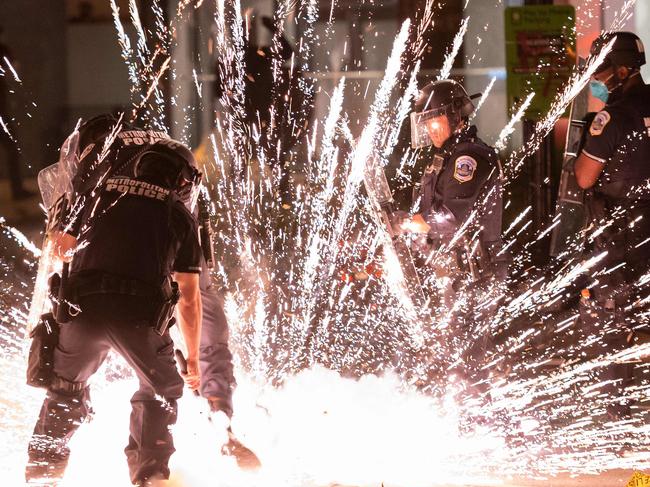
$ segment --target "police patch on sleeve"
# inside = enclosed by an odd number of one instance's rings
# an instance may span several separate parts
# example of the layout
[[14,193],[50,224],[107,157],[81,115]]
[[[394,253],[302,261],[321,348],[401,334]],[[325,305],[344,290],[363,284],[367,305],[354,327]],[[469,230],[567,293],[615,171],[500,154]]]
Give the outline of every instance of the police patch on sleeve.
[[477,161],[470,156],[465,155],[457,158],[454,164],[454,178],[462,183],[467,182],[473,179],[477,166]]
[[601,135],[604,129],[611,119],[611,115],[606,111],[602,111],[597,113],[590,127],[590,134],[593,136],[597,136]]

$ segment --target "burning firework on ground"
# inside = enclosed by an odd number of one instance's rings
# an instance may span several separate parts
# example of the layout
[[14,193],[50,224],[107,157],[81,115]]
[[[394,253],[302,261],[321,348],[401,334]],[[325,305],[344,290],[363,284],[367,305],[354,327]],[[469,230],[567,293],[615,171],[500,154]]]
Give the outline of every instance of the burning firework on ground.
[[[612,353],[598,346],[602,338],[577,326],[577,310],[563,305],[603,256],[575,257],[538,270],[529,261],[531,249],[559,223],[552,220],[534,236],[526,231],[531,222],[530,207],[505,222],[503,236],[513,261],[507,282],[493,280],[477,294],[467,282],[451,303],[439,296],[450,275],[420,275],[427,299],[425,314],[412,297],[383,222],[376,216],[365,176],[393,166],[395,185],[413,186],[420,154],[404,146],[402,133],[422,76],[420,58],[443,2],[427,1],[415,17],[401,23],[380,80],[373,88],[353,81],[355,71],[331,84],[324,117],[315,117],[314,108],[323,88],[308,71],[315,52],[333,31],[334,1],[324,35],[315,29],[323,7],[314,0],[277,2],[270,45],[263,48],[253,43],[250,15],[239,2],[182,2],[168,19],[157,1],[152,2],[155,30],[144,30],[135,0],[129,3],[131,30],[124,27],[117,4],[111,0],[117,37],[132,85],[133,108],[166,130],[162,79],[177,76],[175,52],[181,27],[193,10],[208,12],[210,52],[217,61],[215,74],[192,70],[196,103],[186,107],[187,116],[213,112],[202,97],[208,77],[218,86],[215,126],[198,151],[217,235],[217,265],[213,278],[222,285],[238,372],[234,426],[261,457],[263,468],[257,474],[240,472],[232,460],[219,454],[220,431],[210,425],[203,402],[188,394],[180,403],[180,418],[174,429],[177,452],[172,459],[172,486],[218,485],[365,486],[502,485],[514,477],[596,473],[607,470],[649,468],[649,427],[642,412],[625,421],[607,418],[607,407],[619,401],[642,403],[648,391],[647,343]],[[6,257],[0,263],[3,291],[0,329],[2,349],[3,463],[7,486],[21,484],[29,434],[43,393],[25,386],[25,326],[40,250],[17,230],[0,221]],[[63,485],[121,485],[127,482],[126,464],[121,453],[126,437],[128,397],[136,387],[130,372],[120,359],[112,356],[92,383],[96,417],[74,437],[71,462]],[[518,183],[525,160],[536,151],[604,57],[606,49],[581,72],[576,70],[525,144],[504,158],[502,187],[506,208],[510,188]],[[600,371],[611,363],[637,363],[637,382],[622,397],[612,397]],[[471,49],[473,40],[465,38],[468,26],[482,19],[465,18],[449,46],[434,46],[447,52],[439,79],[448,78],[463,42]],[[253,63],[269,78],[265,102],[250,110],[258,86],[245,77]],[[457,366],[482,345],[485,336],[494,338],[479,369],[468,375]],[[535,94],[529,94],[493,144],[502,151]],[[635,317],[637,326],[647,323],[648,275],[639,278]],[[466,225],[431,258],[444,263],[457,241],[472,238]],[[361,121],[343,108],[350,97],[363,98],[370,108]],[[282,30],[293,22],[301,27],[293,50],[286,47]],[[459,311],[467,316],[462,336],[449,322]],[[611,27],[616,30],[635,4],[627,1]],[[585,230],[585,240],[593,239],[609,222]],[[477,107],[482,110],[496,80],[490,80]],[[470,221],[486,207],[489,197],[479,201]],[[179,91],[170,98],[174,106],[189,97]]]

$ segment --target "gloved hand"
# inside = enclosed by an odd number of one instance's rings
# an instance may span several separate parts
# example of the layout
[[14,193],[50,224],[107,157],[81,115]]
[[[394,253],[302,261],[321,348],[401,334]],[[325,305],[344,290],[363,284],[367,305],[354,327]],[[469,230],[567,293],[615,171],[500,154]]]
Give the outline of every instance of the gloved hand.
[[396,237],[405,233],[405,224],[410,221],[410,216],[408,212],[400,210],[396,210],[390,214],[390,221],[393,233]]

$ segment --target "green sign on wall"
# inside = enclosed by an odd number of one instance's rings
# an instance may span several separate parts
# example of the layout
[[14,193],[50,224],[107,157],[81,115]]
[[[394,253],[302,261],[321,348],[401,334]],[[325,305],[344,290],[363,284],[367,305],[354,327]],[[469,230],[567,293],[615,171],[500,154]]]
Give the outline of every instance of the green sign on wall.
[[511,112],[516,110],[531,92],[536,92],[532,102],[525,114],[525,119],[538,120],[547,113],[558,92],[566,83],[576,63],[575,20],[575,10],[573,6],[555,5],[539,5],[537,6],[511,7],[506,9],[506,59],[508,104]]

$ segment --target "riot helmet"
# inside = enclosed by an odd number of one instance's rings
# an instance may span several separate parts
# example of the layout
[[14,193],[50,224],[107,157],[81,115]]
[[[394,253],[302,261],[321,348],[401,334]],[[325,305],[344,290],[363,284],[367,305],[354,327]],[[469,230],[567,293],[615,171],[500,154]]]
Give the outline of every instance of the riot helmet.
[[621,31],[622,32],[609,32],[601,34],[593,41],[590,51],[590,56],[594,57],[598,56],[604,47],[615,38],[612,48],[606,56],[603,62],[596,70],[596,75],[611,67],[615,68],[622,66],[637,70],[646,63],[645,49],[643,43],[639,37],[634,33]]
[[163,139],[156,142],[140,155],[134,165],[134,177],[161,186],[174,192],[190,210],[194,208],[198,194],[202,173],[197,169],[195,160],[191,151],[181,143],[171,139]]
[[466,120],[475,110],[472,100],[481,96],[481,94],[469,95],[461,84],[453,80],[447,79],[432,82],[423,87],[420,91],[415,104],[415,110],[410,114],[411,128],[411,144],[413,148],[420,148],[430,146],[432,142],[428,133],[426,121],[432,118],[445,115],[452,129],[456,128],[462,120]]
[[119,117],[112,114],[106,113],[94,117],[83,122],[79,127],[80,139],[79,145],[82,150],[92,143],[94,143],[104,138],[109,134],[121,123]]

